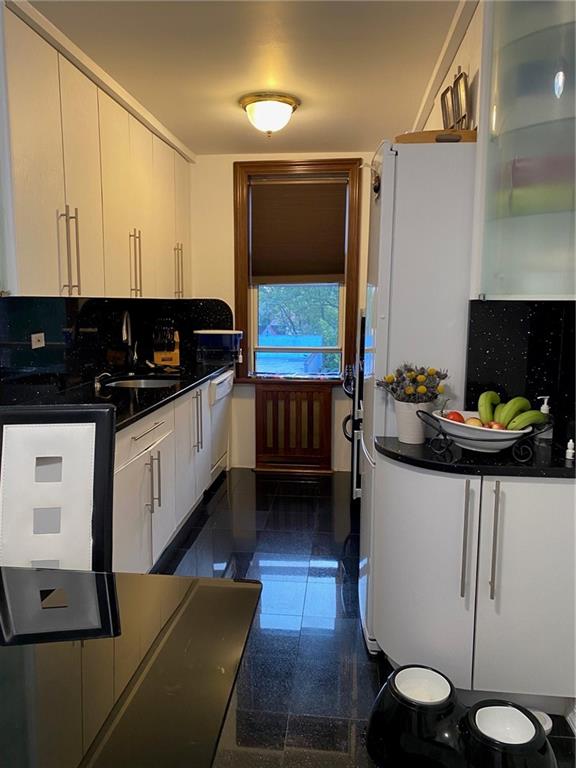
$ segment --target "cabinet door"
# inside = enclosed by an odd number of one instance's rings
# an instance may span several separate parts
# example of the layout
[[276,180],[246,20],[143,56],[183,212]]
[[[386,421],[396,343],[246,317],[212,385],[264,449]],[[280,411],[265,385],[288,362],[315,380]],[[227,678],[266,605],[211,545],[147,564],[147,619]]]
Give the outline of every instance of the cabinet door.
[[477,621],[474,670],[474,689],[571,697],[576,696],[574,651],[575,643],[575,560],[574,545],[576,528],[575,490],[573,481],[550,479],[539,481],[514,478],[484,480],[478,573]]
[[405,466],[376,454],[374,497],[374,565],[373,569],[374,627],[376,638],[381,648],[397,664],[428,664],[447,675],[456,687],[471,688],[472,670],[477,541],[481,479],[427,471]]
[[72,263],[72,295],[104,296],[104,263],[102,213],[102,198],[98,109],[98,87],[67,60],[59,55],[60,81],[66,198],[74,218],[71,223],[72,237],[71,249],[74,256]]
[[210,409],[208,393],[209,384],[208,382],[197,389],[198,405],[194,415],[195,434],[198,446],[196,460],[197,496],[201,497],[205,490],[210,486],[211,478],[211,434]]
[[156,264],[154,250],[154,227],[152,223],[152,216],[157,217],[152,207],[153,151],[152,133],[133,116],[129,114],[130,148],[130,176],[131,224],[130,229],[136,228],[140,233],[140,237],[138,245],[138,266],[141,295],[145,297],[154,297],[156,293]]
[[181,261],[182,281],[181,288],[184,297],[192,297],[191,251],[190,242],[191,238],[190,231],[190,217],[191,213],[190,188],[191,179],[190,164],[182,156],[175,152],[174,156],[175,166],[175,215],[176,243],[181,246]]
[[194,391],[176,400],[175,405],[176,478],[175,484],[176,496],[176,526],[180,524],[195,505],[198,498],[196,472],[196,420],[197,392]]
[[176,525],[175,508],[175,444],[174,433],[171,432],[150,448],[149,454],[153,465],[153,482],[154,504],[152,518],[152,553],[153,563],[157,560],[174,533]]
[[145,573],[151,569],[152,561],[151,483],[150,468],[150,454],[146,451],[133,459],[115,473],[114,480],[113,547],[113,567],[114,571]]
[[58,63],[58,53],[10,11],[4,8],[6,47],[7,86],[10,124],[14,214],[18,284],[8,287],[16,293],[27,295],[68,295],[68,289],[62,286],[67,283],[65,229],[59,215],[64,213],[65,201]]
[[103,220],[106,296],[128,297],[133,295],[134,281],[134,241],[129,236],[135,225],[130,215],[131,197],[131,179],[129,114],[103,91],[98,90],[102,180]]
[[177,289],[177,269],[175,247],[175,221],[174,210],[175,202],[174,151],[167,144],[153,135],[153,214],[150,224],[153,228],[153,242],[154,246],[153,255],[155,263],[156,279],[156,297],[175,298]]

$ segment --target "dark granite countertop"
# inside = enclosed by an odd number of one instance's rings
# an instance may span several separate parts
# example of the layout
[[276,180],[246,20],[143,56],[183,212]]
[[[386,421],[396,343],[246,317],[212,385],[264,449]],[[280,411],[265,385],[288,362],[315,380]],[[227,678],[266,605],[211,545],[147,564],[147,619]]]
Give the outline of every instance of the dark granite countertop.
[[31,404],[37,405],[86,404],[101,404],[108,403],[116,407],[116,430],[123,429],[147,414],[159,408],[228,369],[230,366],[214,365],[197,365],[195,369],[178,376],[172,376],[177,382],[175,386],[150,389],[139,388],[127,389],[102,387],[97,393],[93,382],[81,383],[63,375],[53,375],[33,376],[0,383],[0,405]]
[[187,578],[157,575],[117,574],[0,567],[0,752],[2,765],[23,768],[42,766],[109,768],[144,768],[155,766],[190,766],[208,768],[212,765],[224,719],[261,591],[259,582]]
[[424,445],[412,445],[399,442],[396,437],[375,437],[375,447],[378,452],[388,458],[407,464],[425,469],[457,474],[488,476],[506,476],[552,478],[575,478],[576,474],[573,461],[568,467],[564,458],[564,452],[559,445],[552,448],[543,448],[536,446],[533,457],[528,463],[523,464],[515,460],[510,449],[493,454],[469,451],[454,445],[446,455],[437,455],[431,448],[428,439]]

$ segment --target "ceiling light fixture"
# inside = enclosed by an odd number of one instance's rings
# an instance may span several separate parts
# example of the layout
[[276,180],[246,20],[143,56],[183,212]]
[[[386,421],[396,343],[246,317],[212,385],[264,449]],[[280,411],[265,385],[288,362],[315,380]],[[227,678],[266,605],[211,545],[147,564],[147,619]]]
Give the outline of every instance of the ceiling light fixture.
[[240,106],[246,111],[249,121],[254,127],[270,136],[273,132],[277,132],[286,126],[290,120],[293,113],[301,103],[296,97],[285,94],[265,92],[248,94],[242,97],[239,102]]

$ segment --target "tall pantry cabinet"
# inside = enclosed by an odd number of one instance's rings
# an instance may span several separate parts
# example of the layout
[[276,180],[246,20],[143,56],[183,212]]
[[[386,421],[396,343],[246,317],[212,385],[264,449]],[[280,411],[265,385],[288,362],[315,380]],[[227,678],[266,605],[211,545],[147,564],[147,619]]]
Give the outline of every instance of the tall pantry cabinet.
[[4,7],[7,94],[9,121],[12,200],[14,213],[14,265],[5,272],[11,275],[9,284],[0,285],[12,293],[27,295],[147,297],[185,297],[191,295],[190,254],[190,166],[188,160],[155,134],[11,11]]

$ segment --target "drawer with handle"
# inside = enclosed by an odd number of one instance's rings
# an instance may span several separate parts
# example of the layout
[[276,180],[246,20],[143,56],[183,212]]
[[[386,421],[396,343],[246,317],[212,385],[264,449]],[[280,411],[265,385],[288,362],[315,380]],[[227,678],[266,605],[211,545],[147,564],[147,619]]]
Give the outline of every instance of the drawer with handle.
[[132,425],[118,432],[116,436],[115,461],[115,471],[129,461],[147,450],[154,444],[174,430],[174,403],[169,404],[142,418]]

